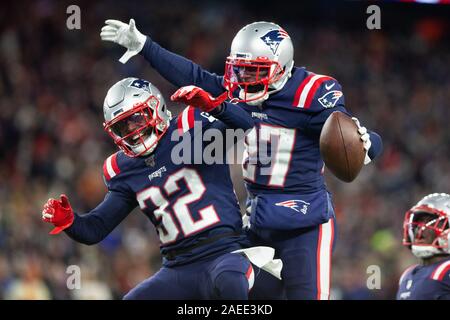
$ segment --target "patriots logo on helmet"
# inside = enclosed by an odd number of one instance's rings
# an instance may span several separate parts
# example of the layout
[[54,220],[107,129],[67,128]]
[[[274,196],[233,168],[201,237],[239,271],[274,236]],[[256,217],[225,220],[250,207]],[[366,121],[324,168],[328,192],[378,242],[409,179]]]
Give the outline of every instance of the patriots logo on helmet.
[[144,90],[150,92],[149,86],[150,86],[149,82],[145,80],[139,79],[135,80],[129,85],[132,87],[133,87]]
[[323,107],[326,108],[334,108],[337,102],[343,95],[344,94],[340,91],[334,90],[328,92],[318,99],[318,100]]
[[260,38],[267,46],[269,46],[270,50],[275,54],[282,40],[289,37],[289,36],[286,31],[282,30],[284,29],[280,29],[278,30],[274,30],[270,31]]
[[[288,200],[286,201],[281,202],[274,204],[277,206],[281,206],[295,210],[296,212],[300,212],[304,214],[306,214],[310,203],[307,202],[302,200]],[[299,206],[301,206],[300,210],[299,207]]]

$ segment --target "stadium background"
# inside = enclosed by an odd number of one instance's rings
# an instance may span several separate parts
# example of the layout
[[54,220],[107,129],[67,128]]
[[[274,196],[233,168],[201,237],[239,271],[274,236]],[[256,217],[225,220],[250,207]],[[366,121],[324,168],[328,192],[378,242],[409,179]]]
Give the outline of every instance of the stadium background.
[[[382,4],[382,30],[366,29],[366,3],[319,1],[297,4],[277,1],[275,8],[262,2],[177,1],[75,2],[81,9],[81,30],[67,30],[66,25],[68,1],[28,1],[2,2],[0,12],[0,299],[119,299],[132,287],[158,270],[160,262],[157,240],[151,224],[136,210],[110,236],[98,245],[89,247],[75,243],[65,235],[49,236],[50,226],[41,221],[41,208],[47,199],[66,192],[77,213],[87,212],[101,201],[106,190],[101,177],[103,160],[115,150],[115,146],[102,129],[102,105],[107,89],[124,76],[138,76],[154,82],[168,98],[176,90],[155,72],[138,56],[124,66],[117,61],[124,49],[100,41],[99,32],[106,18],[125,20],[134,17],[140,30],[168,49],[186,56],[208,69],[221,74],[232,37],[244,25],[257,19],[278,22],[290,33],[295,45],[295,63],[319,73],[331,75],[339,80],[343,87],[348,109],[360,118],[363,124],[379,132],[384,139],[384,153],[374,164],[366,167],[355,182],[346,184],[328,176],[329,189],[333,192],[338,220],[338,239],[332,271],[332,295],[334,299],[393,299],[401,271],[415,260],[407,249],[401,246],[401,229],[404,211],[424,195],[435,191],[450,192],[450,132],[448,128],[450,92],[449,8],[429,5],[405,4]],[[82,289],[69,291],[66,286],[66,267],[73,264],[82,267]],[[366,288],[367,268],[372,264],[381,268],[381,290],[370,290]],[[238,166],[232,169],[240,201],[245,195]],[[168,101],[169,107],[177,114],[182,108]]]

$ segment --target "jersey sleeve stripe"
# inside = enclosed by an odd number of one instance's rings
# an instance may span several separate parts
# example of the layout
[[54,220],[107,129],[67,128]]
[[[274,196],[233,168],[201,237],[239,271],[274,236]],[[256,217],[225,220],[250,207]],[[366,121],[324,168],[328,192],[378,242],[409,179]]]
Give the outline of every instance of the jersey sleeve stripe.
[[103,166],[104,175],[107,180],[109,180],[113,178],[115,176],[120,173],[120,170],[117,163],[117,152],[106,159]]
[[296,91],[294,98],[293,106],[298,106],[300,98],[300,96],[305,86],[310,80],[314,75],[315,74],[310,74],[304,79]]
[[194,107],[190,106],[186,107],[178,118],[177,123],[178,131],[180,135],[190,130],[194,125],[194,111],[195,111]]
[[108,172],[107,167],[107,160],[105,160],[103,166],[103,173],[107,181],[108,179],[108,182],[111,178],[111,177]]
[[305,84],[303,88],[300,93],[299,100],[298,104],[295,106],[302,108],[304,108],[308,96],[315,82],[322,77],[325,77],[322,75],[313,75]]
[[449,270],[450,272],[450,261],[446,261],[438,266],[434,271],[431,276],[432,279],[435,280],[442,281],[445,275]]
[[[181,135],[183,133],[182,128],[182,117],[183,113],[179,115],[177,119],[177,129],[179,134]],[[184,113],[184,110],[183,111]]]
[[195,114],[194,114],[195,112],[195,108],[191,106],[189,106],[188,117],[188,121],[189,129],[193,128],[194,126]]
[[311,88],[308,93],[304,104],[304,108],[306,109],[310,107],[314,97],[318,89],[324,81],[330,80],[333,78],[326,76],[322,76],[322,77],[317,79],[311,87]]
[[117,161],[117,157],[118,153],[116,153],[111,156],[111,162],[112,168],[116,175],[120,173],[120,171]]

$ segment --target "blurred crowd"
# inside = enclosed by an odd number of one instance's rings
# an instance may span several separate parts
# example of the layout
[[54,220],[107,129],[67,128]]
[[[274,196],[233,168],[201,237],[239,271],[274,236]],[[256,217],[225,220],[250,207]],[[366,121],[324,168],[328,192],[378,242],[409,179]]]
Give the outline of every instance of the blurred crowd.
[[[438,20],[419,20],[401,32],[355,28],[317,21],[313,24],[260,11],[256,17],[252,11],[237,2],[232,3],[179,1],[159,2],[81,2],[81,30],[68,30],[66,24],[68,2],[41,0],[2,3],[0,13],[0,299],[120,299],[127,291],[159,269],[161,262],[157,237],[150,222],[137,209],[109,236],[97,246],[87,246],[76,243],[63,234],[56,236],[49,235],[50,226],[41,221],[42,206],[48,198],[66,193],[77,213],[87,212],[101,202],[106,191],[102,178],[102,161],[117,148],[102,128],[102,105],[107,88],[125,76],[143,77],[156,84],[167,98],[176,90],[149,67],[140,56],[123,65],[117,62],[124,49],[100,41],[99,32],[106,18],[126,20],[133,16],[140,30],[168,49],[188,57],[208,69],[221,74],[233,35],[244,25],[258,19],[274,20],[290,33],[296,47],[295,62],[317,73],[331,75],[342,83],[348,109],[367,127],[379,132],[384,142],[384,153],[375,163],[364,168],[359,178],[351,184],[342,183],[328,174],[328,186],[333,193],[338,222],[338,236],[332,271],[333,299],[393,299],[401,271],[416,260],[401,244],[403,215],[405,211],[426,194],[433,192],[450,192],[450,132],[448,128],[450,92],[450,49],[447,30]],[[81,267],[81,290],[67,289],[68,269],[72,264]],[[367,289],[368,266],[378,266],[381,273],[381,289]],[[245,195],[239,167],[234,165],[232,172],[240,200],[244,201]],[[168,101],[170,107],[176,115],[182,108]]]

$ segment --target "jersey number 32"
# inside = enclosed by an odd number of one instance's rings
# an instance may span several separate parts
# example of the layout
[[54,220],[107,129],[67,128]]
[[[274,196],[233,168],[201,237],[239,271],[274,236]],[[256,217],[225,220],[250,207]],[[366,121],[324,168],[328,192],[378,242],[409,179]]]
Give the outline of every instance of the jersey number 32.
[[[220,220],[213,205],[209,205],[197,211],[200,218],[194,221],[188,206],[190,204],[201,199],[206,189],[198,173],[194,169],[183,168],[173,174],[167,179],[162,188],[155,186],[150,187],[142,191],[137,194],[137,199],[142,211],[147,208],[146,201],[150,200],[156,208],[153,212],[157,220],[162,220],[157,230],[162,244],[168,244],[176,240],[180,231],[175,222],[176,219],[185,237],[189,236],[219,222]],[[171,206],[161,189],[163,189],[168,197],[180,190],[178,183],[183,179],[190,192],[178,198]]]

